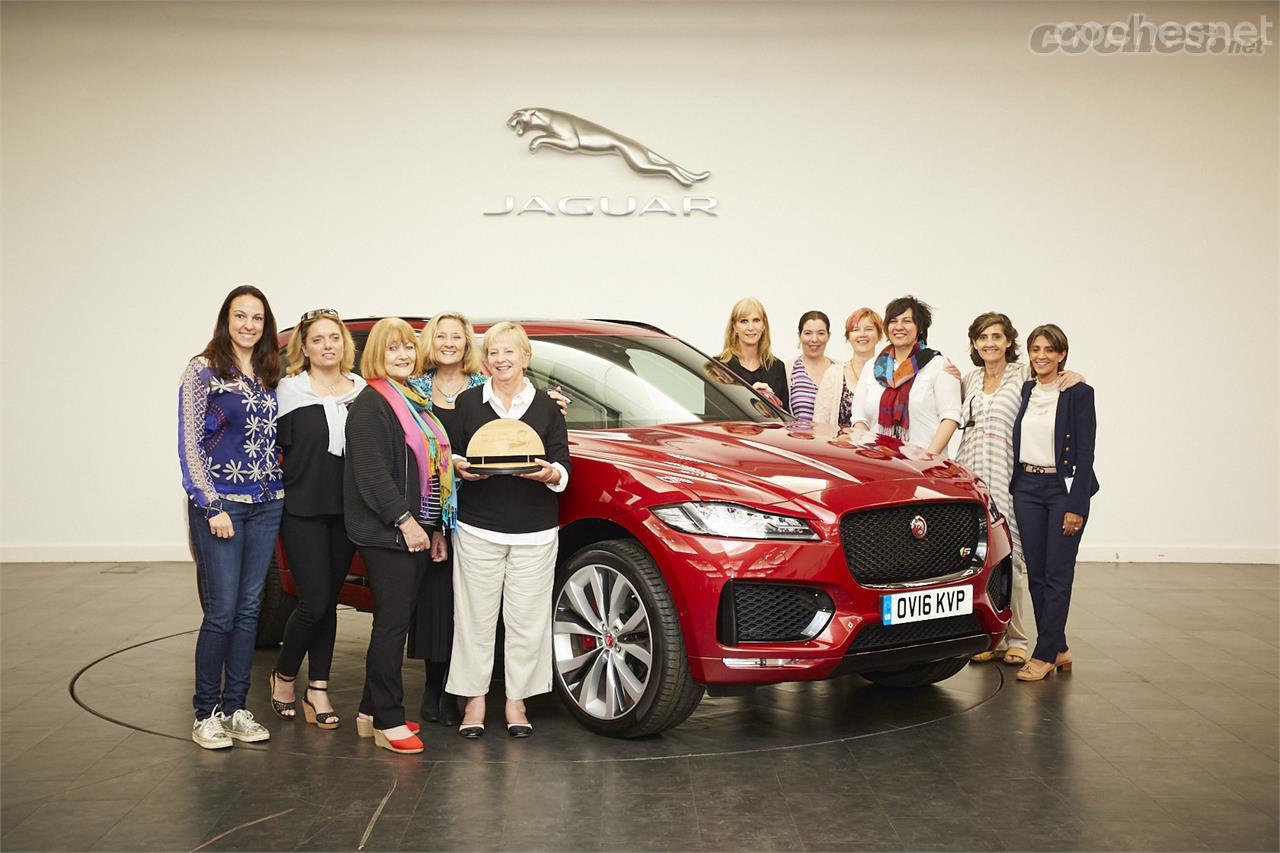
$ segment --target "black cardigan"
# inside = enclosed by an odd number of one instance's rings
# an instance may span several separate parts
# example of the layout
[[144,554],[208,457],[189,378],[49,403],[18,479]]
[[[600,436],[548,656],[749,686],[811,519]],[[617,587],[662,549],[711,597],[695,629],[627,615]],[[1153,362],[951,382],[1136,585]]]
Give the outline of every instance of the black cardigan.
[[[1096,436],[1096,412],[1094,402],[1094,389],[1087,384],[1081,383],[1060,392],[1056,413],[1054,435],[1057,473],[1068,492],[1067,511],[1088,517],[1091,497],[1100,489],[1094,470],[1094,459]],[[1024,474],[1020,460],[1021,426],[1036,379],[1024,383],[1020,408],[1015,421],[1012,438],[1015,463],[1011,480],[1011,486],[1018,482],[1020,475]],[[1065,481],[1074,477],[1069,487]]]
[[[558,527],[558,493],[551,491],[545,484],[511,475],[494,475],[484,480],[470,481],[460,484],[458,518],[461,522],[483,530],[513,534],[540,532]],[[539,390],[521,420],[533,428],[542,440],[545,452],[543,458],[550,463],[560,463],[568,473],[571,468],[565,420],[558,407],[546,393]],[[465,390],[457,399],[455,410],[461,434],[454,451],[463,456],[473,434],[485,424],[498,419],[498,415],[483,398],[484,385]]]
[[395,521],[407,512],[422,522],[420,483],[416,460],[412,458],[403,430],[390,405],[373,387],[366,387],[351,404],[346,425],[346,445],[344,461],[344,518],[349,539],[358,545],[405,549],[403,537]]

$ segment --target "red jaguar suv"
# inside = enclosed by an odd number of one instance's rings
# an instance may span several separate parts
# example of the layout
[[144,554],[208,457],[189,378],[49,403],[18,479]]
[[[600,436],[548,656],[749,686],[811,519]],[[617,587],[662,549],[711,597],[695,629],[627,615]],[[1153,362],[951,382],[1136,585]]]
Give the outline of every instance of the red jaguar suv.
[[[583,726],[607,736],[632,737],[659,732],[683,722],[706,692],[732,692],[748,686],[856,673],[878,684],[916,688],[957,674],[970,655],[994,647],[1006,629],[1011,579],[1010,541],[1006,522],[981,481],[952,461],[898,441],[791,420],[714,359],[652,326],[624,321],[527,321],[523,323],[534,344],[529,374],[538,387],[559,386],[571,400],[566,413],[574,471],[560,504],[560,546],[554,597],[554,688]],[[283,551],[277,546],[261,613],[259,641],[278,643],[296,592]],[[340,600],[365,610],[372,604],[358,554]],[[376,319],[348,321],[359,347]]]

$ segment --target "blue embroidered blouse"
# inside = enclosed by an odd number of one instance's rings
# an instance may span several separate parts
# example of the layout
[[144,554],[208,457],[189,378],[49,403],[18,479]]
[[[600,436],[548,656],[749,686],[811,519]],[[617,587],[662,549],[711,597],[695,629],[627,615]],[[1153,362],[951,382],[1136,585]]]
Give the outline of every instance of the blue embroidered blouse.
[[184,372],[179,391],[178,446],[183,485],[189,499],[211,516],[222,510],[221,501],[256,503],[283,498],[283,483],[276,440],[277,397],[275,391],[237,371],[233,379],[224,379],[212,370],[202,357],[191,359]]

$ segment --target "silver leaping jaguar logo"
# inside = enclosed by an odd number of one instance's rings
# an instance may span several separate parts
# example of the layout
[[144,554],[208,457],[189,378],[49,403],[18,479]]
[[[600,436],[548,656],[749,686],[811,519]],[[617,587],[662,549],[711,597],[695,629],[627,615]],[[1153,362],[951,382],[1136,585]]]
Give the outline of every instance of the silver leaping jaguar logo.
[[541,132],[529,142],[529,149],[534,152],[545,146],[566,152],[596,155],[617,154],[636,172],[643,175],[667,176],[688,188],[710,176],[710,171],[692,172],[669,160],[636,141],[592,122],[569,113],[543,108],[528,108],[515,111],[506,124],[522,136],[527,130]]

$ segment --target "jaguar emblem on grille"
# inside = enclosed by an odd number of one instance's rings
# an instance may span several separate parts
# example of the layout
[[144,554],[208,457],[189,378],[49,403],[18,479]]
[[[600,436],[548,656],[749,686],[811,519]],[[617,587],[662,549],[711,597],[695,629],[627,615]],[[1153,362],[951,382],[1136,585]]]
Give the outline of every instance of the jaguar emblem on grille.
[[919,539],[925,538],[927,531],[927,525],[926,521],[922,515],[917,515],[910,521],[910,531],[914,538]]

